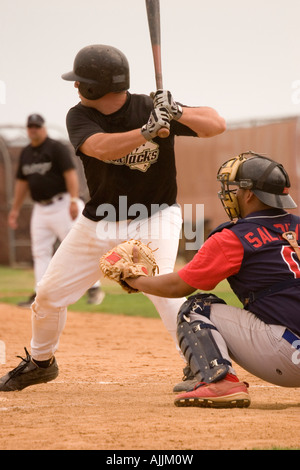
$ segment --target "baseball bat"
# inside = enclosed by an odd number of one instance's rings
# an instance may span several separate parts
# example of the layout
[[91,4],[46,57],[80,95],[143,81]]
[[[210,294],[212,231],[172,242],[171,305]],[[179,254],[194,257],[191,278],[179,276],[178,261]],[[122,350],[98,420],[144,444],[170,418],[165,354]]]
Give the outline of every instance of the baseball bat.
[[[156,84],[156,89],[163,89],[162,69],[161,54],[161,43],[160,20],[160,4],[159,0],[145,0],[149,29],[151,44],[152,49]],[[166,128],[162,128],[158,133],[159,137],[165,138],[169,136],[169,130]]]

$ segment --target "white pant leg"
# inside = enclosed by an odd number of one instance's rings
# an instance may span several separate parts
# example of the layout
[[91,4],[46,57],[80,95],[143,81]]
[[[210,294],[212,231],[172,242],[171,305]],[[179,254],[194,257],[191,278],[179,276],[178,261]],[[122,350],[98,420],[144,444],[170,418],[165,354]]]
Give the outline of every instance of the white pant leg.
[[[62,214],[63,218],[65,212],[65,222],[60,217],[60,224],[57,223],[55,224],[57,236],[60,241],[62,241],[72,227],[80,218],[85,205],[82,199],[78,198],[77,202],[78,210],[78,215],[74,221],[71,217],[69,209],[70,203],[70,194],[66,193],[64,196],[64,200],[66,200],[66,207]],[[91,287],[99,288],[101,287],[101,283],[99,279]]]
[[227,305],[217,304],[213,304],[211,308],[211,313],[210,318],[226,342],[230,354],[235,362],[252,374],[266,381],[280,386],[293,387],[300,387],[300,366],[299,361],[293,361],[295,350],[282,336],[285,330],[285,326],[271,325],[267,325],[250,312],[246,310]]
[[[129,237],[139,239],[146,244],[150,242],[150,247],[154,250],[156,250],[154,254],[159,268],[159,275],[161,275],[173,272],[177,256],[180,233],[182,225],[182,217],[180,207],[175,205],[158,212],[148,219],[137,222],[131,222],[128,227]],[[178,350],[180,350],[177,339],[177,315],[181,305],[185,302],[186,298],[174,298],[170,299],[146,294],[154,305],[160,316],[166,328],[172,337],[176,345]]]
[[[31,237],[32,253],[34,265],[35,281],[35,289],[45,272],[53,255],[53,247],[56,240],[62,241],[70,230],[75,221],[72,220],[69,210],[70,198],[69,194],[67,193],[61,197],[63,198],[55,200],[52,204],[46,206],[36,203],[33,209],[30,228],[31,232]],[[82,212],[84,205],[83,201],[78,200],[79,212]]]
[[[46,206],[45,210],[47,214],[47,220],[48,226],[52,231],[60,242],[62,242],[73,226],[80,218],[82,214],[84,207],[84,202],[80,199],[77,200],[78,212],[78,216],[73,220],[70,213],[70,193],[65,193],[62,198],[56,200],[52,205]],[[100,287],[101,285],[99,280],[97,280],[93,287]]]
[[56,200],[50,205],[45,207],[48,217],[48,224],[59,241],[62,241],[66,236],[76,221],[80,218],[84,205],[83,201],[80,199],[77,200],[78,212],[79,212],[77,217],[74,221],[71,217],[70,210],[70,193],[65,193],[61,198]]
[[30,225],[31,239],[31,246],[34,266],[35,286],[35,291],[39,281],[41,280],[48,266],[53,254],[53,246],[57,237],[53,232],[52,228],[48,224],[48,215],[43,206],[36,204],[34,204]]
[[[32,307],[32,317],[33,331],[31,345],[32,356],[37,360],[46,360],[54,354],[58,346],[59,338],[66,321],[67,311],[67,306],[76,302],[100,277],[99,258],[110,249],[121,241],[118,230],[119,224],[127,230],[128,222],[120,224],[101,222],[93,222],[82,216],[63,241],[52,259],[46,272],[38,286],[36,299]],[[153,249],[159,247],[160,253],[157,259],[161,269],[161,274],[172,271],[176,258],[181,223],[180,208],[170,208],[169,214],[177,211],[176,223],[167,217],[168,213],[166,208],[163,215],[158,216],[174,229],[172,236],[161,241],[153,228],[150,238],[148,228],[146,234],[144,221],[144,232],[140,237],[145,242],[153,241]],[[180,307],[185,299],[166,299],[150,296],[152,300],[174,340],[177,345],[176,330],[177,314]],[[137,227],[132,226],[127,234],[130,238]],[[158,228],[157,220],[153,227]]]
[[99,258],[118,242],[109,236],[106,240],[98,239],[96,229],[98,223],[88,220],[82,215],[62,242],[51,260],[47,270],[37,288],[37,295],[32,308],[32,329],[31,352],[34,359],[39,360],[46,360],[54,354],[59,344],[59,338],[65,324],[67,315],[67,307],[77,301],[101,276],[99,264]]

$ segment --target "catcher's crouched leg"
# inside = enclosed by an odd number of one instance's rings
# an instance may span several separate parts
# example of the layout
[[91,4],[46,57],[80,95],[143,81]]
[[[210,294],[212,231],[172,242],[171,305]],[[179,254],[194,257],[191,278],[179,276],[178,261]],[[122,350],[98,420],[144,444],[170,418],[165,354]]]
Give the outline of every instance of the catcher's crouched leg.
[[231,364],[227,359],[223,358],[212,334],[212,330],[217,330],[212,324],[204,321],[203,317],[209,318],[211,305],[213,303],[222,303],[226,304],[226,302],[212,294],[196,294],[188,299],[179,310],[177,322],[177,336],[179,345],[184,356],[187,362],[187,366],[184,370],[185,375],[182,382],[176,385],[173,390],[175,392],[185,391],[193,389],[197,382],[202,382],[209,383],[216,382],[224,378],[227,374]]

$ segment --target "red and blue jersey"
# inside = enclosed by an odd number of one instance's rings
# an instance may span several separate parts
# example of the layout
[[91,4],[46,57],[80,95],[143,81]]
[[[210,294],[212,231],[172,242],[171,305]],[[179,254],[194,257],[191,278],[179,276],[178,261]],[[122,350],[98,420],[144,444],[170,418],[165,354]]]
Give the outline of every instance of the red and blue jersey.
[[282,233],[289,231],[295,231],[298,241],[300,237],[300,217],[288,213],[279,209],[270,210],[253,213],[235,223],[230,223],[220,226],[213,232],[193,259],[178,273],[185,282],[195,288],[207,291],[213,289],[222,279],[227,279],[232,289],[244,306],[267,324],[277,324],[284,325],[299,335],[300,331],[300,262],[294,250],[287,241],[282,238]]

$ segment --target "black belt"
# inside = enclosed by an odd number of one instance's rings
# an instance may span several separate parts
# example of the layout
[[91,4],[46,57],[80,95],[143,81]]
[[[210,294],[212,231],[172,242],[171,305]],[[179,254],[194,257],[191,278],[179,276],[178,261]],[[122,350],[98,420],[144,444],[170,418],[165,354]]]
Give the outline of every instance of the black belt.
[[[295,341],[299,341],[299,348],[300,346],[300,338],[290,331],[291,330],[286,329],[282,337],[283,338],[287,341],[288,341],[292,346]],[[300,349],[296,346],[293,346],[297,349]]]
[[52,204],[56,201],[58,200],[62,200],[64,195],[65,194],[61,193],[56,195],[52,198],[47,200],[44,200],[36,201],[40,204],[44,206],[47,206]]

